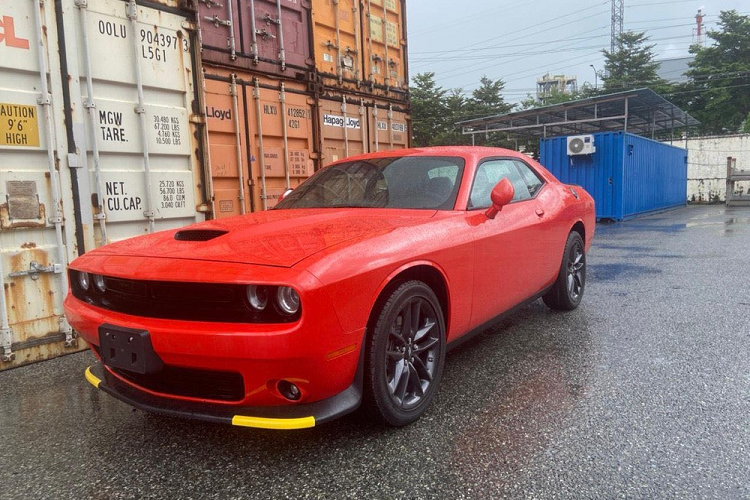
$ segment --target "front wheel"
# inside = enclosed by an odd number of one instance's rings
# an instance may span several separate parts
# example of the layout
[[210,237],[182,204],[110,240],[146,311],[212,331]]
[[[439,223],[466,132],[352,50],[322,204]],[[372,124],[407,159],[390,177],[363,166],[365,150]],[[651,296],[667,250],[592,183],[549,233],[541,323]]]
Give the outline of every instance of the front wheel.
[[413,280],[399,285],[391,294],[382,307],[369,339],[366,356],[365,406],[384,423],[394,426],[403,426],[415,421],[423,414],[435,395],[442,372],[445,355],[445,326],[442,311],[434,292],[424,282]]
[[586,275],[586,258],[583,240],[578,232],[574,231],[569,234],[566,243],[560,270],[557,279],[551,289],[543,297],[543,301],[548,307],[558,310],[574,310],[580,303],[584,294]]

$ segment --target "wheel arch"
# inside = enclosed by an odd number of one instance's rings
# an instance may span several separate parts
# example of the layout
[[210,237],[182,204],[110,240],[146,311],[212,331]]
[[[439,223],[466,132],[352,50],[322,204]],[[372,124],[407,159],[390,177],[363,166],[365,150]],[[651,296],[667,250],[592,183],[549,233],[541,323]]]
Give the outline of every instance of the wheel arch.
[[570,231],[571,232],[578,232],[581,236],[581,237],[585,245],[586,239],[586,232],[584,223],[582,221],[578,220],[572,227]]
[[450,307],[450,295],[448,281],[444,271],[436,264],[430,261],[417,261],[405,265],[392,272],[381,284],[377,291],[375,299],[367,321],[367,334],[369,335],[379,314],[380,309],[395,288],[401,283],[412,280],[418,280],[423,282],[432,289],[437,297],[444,318],[446,339],[449,333]]

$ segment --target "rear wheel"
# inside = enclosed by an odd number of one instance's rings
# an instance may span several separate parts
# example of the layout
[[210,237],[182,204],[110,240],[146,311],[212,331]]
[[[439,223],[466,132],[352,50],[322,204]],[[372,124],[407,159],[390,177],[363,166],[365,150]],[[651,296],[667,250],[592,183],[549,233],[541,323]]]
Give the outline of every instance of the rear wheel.
[[543,301],[548,307],[558,310],[573,310],[579,305],[582,299],[585,287],[586,271],[586,258],[583,240],[578,232],[574,231],[569,234],[566,244],[561,266],[557,279],[549,292],[543,296]]
[[434,397],[442,372],[445,354],[445,325],[440,305],[433,291],[424,282],[413,280],[399,285],[382,306],[370,336],[366,357],[365,402],[366,408],[383,422],[393,426],[402,426],[417,420],[424,412]]

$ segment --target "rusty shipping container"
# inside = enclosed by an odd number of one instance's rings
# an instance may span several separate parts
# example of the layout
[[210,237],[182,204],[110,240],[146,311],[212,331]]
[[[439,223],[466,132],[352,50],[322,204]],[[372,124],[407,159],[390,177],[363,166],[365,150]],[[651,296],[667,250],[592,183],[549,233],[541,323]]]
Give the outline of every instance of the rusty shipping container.
[[26,0],[0,3],[0,198],[0,320],[0,370],[47,358],[82,348],[63,316],[62,301],[68,289],[66,266],[72,259],[95,246],[152,231],[181,226],[204,219],[206,191],[202,178],[204,131],[201,123],[202,97],[197,82],[199,54],[193,13],[180,10],[183,1],[148,2],[147,6],[121,0]]
[[310,2],[305,0],[200,0],[198,4],[198,21],[200,25],[202,56],[205,61],[214,65],[222,65],[267,74],[299,79],[304,79],[315,69],[310,43]]
[[402,102],[408,102],[408,74],[405,11],[405,0],[312,0],[313,50],[317,77],[324,88],[337,89],[365,96],[371,95]]

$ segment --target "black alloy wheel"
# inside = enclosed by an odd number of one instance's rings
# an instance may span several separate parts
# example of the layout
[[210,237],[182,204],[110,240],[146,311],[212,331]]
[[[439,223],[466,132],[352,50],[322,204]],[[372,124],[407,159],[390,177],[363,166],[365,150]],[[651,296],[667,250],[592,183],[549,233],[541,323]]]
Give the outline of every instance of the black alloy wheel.
[[579,232],[573,231],[568,235],[561,265],[557,279],[550,290],[543,297],[544,302],[549,308],[560,310],[573,310],[580,304],[585,290],[586,274],[586,258],[583,240]]
[[409,281],[398,286],[383,305],[371,335],[366,361],[365,404],[385,423],[395,426],[405,425],[418,419],[430,403],[437,389],[444,362],[445,352],[445,327],[442,311],[434,292],[421,281]]

